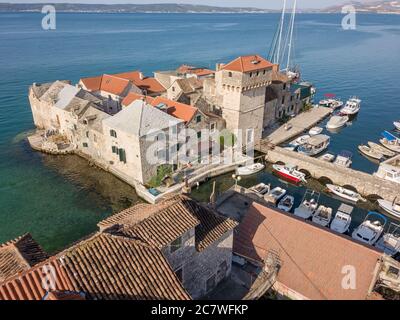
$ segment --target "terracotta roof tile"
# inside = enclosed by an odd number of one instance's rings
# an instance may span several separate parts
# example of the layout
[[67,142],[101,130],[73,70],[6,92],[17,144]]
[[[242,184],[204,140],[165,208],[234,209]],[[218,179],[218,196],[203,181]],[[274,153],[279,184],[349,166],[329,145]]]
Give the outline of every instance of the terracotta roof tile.
[[106,74],[97,77],[87,78],[83,78],[80,80],[85,86],[87,90],[92,91],[97,91],[101,90],[118,96],[121,96],[130,83],[129,80],[118,77],[111,75]]
[[151,104],[154,98],[150,97],[151,96],[146,96],[131,92],[123,99],[122,104],[123,106],[127,106],[131,104],[133,102],[137,100],[141,100],[145,98],[146,102],[150,104]]
[[80,79],[80,80],[85,86],[87,90],[92,91],[99,91],[101,86],[102,78],[102,76],[98,76],[96,77],[89,77]]
[[[51,291],[50,297],[68,299],[76,299],[78,294],[84,293],[87,299],[129,299],[148,300],[159,299],[163,300],[190,299],[190,297],[183,288],[176,276],[159,250],[140,241],[112,235],[105,233],[98,233],[92,237],[79,243],[44,262],[0,284],[0,300],[38,300],[49,297]],[[43,279],[50,274],[53,285],[48,287]],[[48,272],[48,268],[52,268],[52,273]]]
[[190,122],[198,111],[198,108],[185,104],[174,101],[160,96],[157,96],[151,103],[151,105],[155,107],[161,104],[168,106],[167,113],[170,115],[174,116],[174,117],[184,121],[187,123]]
[[30,234],[25,234],[25,235],[1,245],[0,246],[0,282],[21,272],[26,270],[35,265],[47,259],[48,255],[42,249],[38,243],[34,240]]
[[274,66],[275,65],[258,55],[251,55],[247,56],[241,56],[227,64],[222,67],[223,70],[235,71],[244,73],[249,72],[270,68]]
[[182,65],[175,71],[179,74],[193,74],[199,76],[204,76],[211,75],[215,73],[215,71],[208,69],[203,68],[199,68],[192,66],[186,65]]
[[159,81],[152,77],[146,77],[139,71],[131,71],[133,72],[128,72],[116,74],[113,76],[129,80],[142,90],[146,90],[148,94],[165,92],[166,90],[161,84]]
[[[355,242],[350,238],[332,232],[328,229],[319,227],[311,223],[303,221],[292,216],[258,204],[253,203],[235,233],[234,240],[234,253],[258,261],[263,262],[269,252],[278,253],[282,264],[278,276],[277,281],[308,298],[313,300],[334,299],[342,299],[346,300],[367,298],[375,269],[382,254],[374,248]],[[356,289],[352,290],[342,289],[343,271],[344,266],[354,266],[357,273]]]

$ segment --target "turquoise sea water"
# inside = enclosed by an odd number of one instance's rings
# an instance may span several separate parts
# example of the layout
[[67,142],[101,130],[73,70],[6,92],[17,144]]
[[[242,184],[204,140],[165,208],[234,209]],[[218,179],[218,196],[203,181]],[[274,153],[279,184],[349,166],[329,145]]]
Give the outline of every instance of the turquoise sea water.
[[[96,223],[102,218],[139,200],[132,189],[106,173],[88,166],[86,162],[76,157],[54,157],[32,152],[25,141],[26,133],[34,128],[27,98],[28,86],[32,83],[66,79],[77,81],[80,77],[139,69],[149,75],[152,71],[176,68],[181,62],[213,68],[216,62],[226,62],[239,55],[257,53],[267,55],[279,15],[173,14],[57,14],[57,31],[45,31],[41,29],[42,14],[25,13],[21,14],[0,14],[0,243],[28,231],[48,250],[57,250],[87,234],[96,230]],[[341,15],[305,15],[298,15],[295,58],[302,69],[303,77],[317,85],[319,98],[325,93],[335,93],[344,99],[356,94],[363,99],[362,111],[352,125],[332,137],[331,152],[347,149],[354,152],[354,168],[373,172],[377,165],[357,154],[356,146],[369,140],[377,141],[382,130],[392,128],[393,119],[400,119],[399,86],[398,77],[400,73],[400,16],[382,15],[358,15],[356,31],[341,30]]]

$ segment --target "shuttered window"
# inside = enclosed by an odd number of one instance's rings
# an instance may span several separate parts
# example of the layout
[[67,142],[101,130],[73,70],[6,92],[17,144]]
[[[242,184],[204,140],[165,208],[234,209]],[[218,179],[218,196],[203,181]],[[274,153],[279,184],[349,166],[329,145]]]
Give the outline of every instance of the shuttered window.
[[124,149],[119,149],[119,157],[120,161],[126,163],[126,153]]

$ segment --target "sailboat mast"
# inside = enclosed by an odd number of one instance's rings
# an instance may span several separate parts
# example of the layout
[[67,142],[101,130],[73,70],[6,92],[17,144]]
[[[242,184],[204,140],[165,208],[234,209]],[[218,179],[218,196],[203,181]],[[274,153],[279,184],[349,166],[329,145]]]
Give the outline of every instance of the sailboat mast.
[[291,55],[292,49],[293,31],[294,27],[295,19],[296,12],[297,0],[295,0],[294,3],[292,15],[290,25],[289,45],[288,51],[287,64],[286,70],[289,71],[290,65]]
[[280,25],[278,41],[278,48],[277,55],[275,63],[280,64],[280,60],[282,36],[283,32],[284,22],[285,17],[286,5],[287,0],[284,0],[283,8],[282,13]]

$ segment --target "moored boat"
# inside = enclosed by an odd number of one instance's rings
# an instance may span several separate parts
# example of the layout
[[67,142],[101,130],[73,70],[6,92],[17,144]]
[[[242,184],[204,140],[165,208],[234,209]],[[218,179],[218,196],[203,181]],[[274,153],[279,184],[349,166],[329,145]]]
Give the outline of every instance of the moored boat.
[[397,121],[393,122],[394,125],[396,129],[400,131],[400,121]]
[[388,131],[384,131],[382,134],[383,138],[381,140],[380,138],[380,143],[385,147],[392,151],[397,152],[395,153],[400,153],[400,139],[395,136],[389,132]]
[[380,207],[381,208],[386,212],[390,214],[395,217],[400,218],[400,200],[398,201],[397,202],[397,197],[395,200],[391,202],[386,200],[380,199],[377,201]]
[[292,146],[297,147],[304,144],[311,136],[309,135],[303,135],[290,142],[291,147]]
[[323,130],[323,128],[319,127],[314,127],[309,130],[309,134],[310,136],[314,136],[320,134]]
[[352,218],[351,214],[354,209],[354,208],[346,204],[341,204],[334,218],[331,223],[330,228],[330,229],[334,231],[342,234],[346,233],[349,229],[351,224]]
[[319,193],[311,190],[307,190],[299,207],[298,207],[294,210],[294,214],[299,217],[305,219],[310,219],[318,207],[318,203],[320,195]]
[[328,122],[326,126],[327,129],[337,129],[342,127],[345,126],[349,119],[349,117],[347,116],[333,116]]
[[306,183],[306,176],[303,172],[298,171],[296,166],[288,165],[278,165],[277,164],[273,165],[273,167],[274,172],[285,179],[292,181],[290,182],[298,183],[302,182]]
[[384,156],[389,157],[393,157],[397,154],[395,152],[391,151],[388,149],[376,143],[372,142],[368,142],[368,146],[373,150],[377,152],[382,154]]
[[393,256],[400,252],[400,225],[394,224],[396,223],[391,223],[389,227],[387,232],[381,237],[375,245],[377,248],[381,250],[386,254],[390,256]]
[[353,115],[357,114],[360,110],[361,106],[361,100],[355,97],[352,97],[347,101],[345,106],[341,109],[340,113],[343,115]]
[[324,227],[328,226],[332,218],[332,208],[328,207],[323,206],[325,205],[320,205],[314,214],[312,218],[312,221],[315,223]]
[[371,158],[379,160],[382,160],[384,156],[376,150],[368,146],[364,145],[359,145],[361,146],[358,146],[359,151],[363,154]]
[[319,159],[327,162],[333,162],[335,159],[335,155],[330,153],[326,153],[319,157]]
[[339,166],[349,168],[352,164],[352,156],[353,156],[351,152],[343,150],[339,153],[334,162],[334,164],[338,165]]
[[365,199],[358,193],[348,189],[344,188],[340,186],[329,184],[326,185],[329,191],[344,199],[354,202],[363,201],[365,201]]
[[269,202],[275,205],[285,196],[286,192],[286,190],[282,188],[278,187],[275,187],[275,188],[271,190],[266,194],[264,195],[264,199],[268,202]]
[[331,108],[334,110],[342,107],[344,103],[340,99],[334,98],[337,96],[334,94],[325,94],[325,99],[319,101],[319,106]]
[[254,164],[246,166],[241,166],[236,169],[236,173],[239,175],[244,176],[251,175],[262,171],[265,167],[266,166],[260,163],[254,163]]
[[270,190],[270,186],[266,184],[262,183],[261,183],[249,189],[254,192],[258,195],[262,197],[263,196]]
[[353,239],[357,240],[370,245],[374,245],[378,240],[382,234],[387,221],[386,217],[378,213],[374,212],[369,212],[362,224],[361,224],[353,231],[352,235]]
[[282,210],[286,212],[290,212],[293,207],[294,203],[294,197],[290,195],[287,195],[283,197],[278,204],[278,209]]
[[322,152],[327,149],[330,143],[330,137],[326,135],[315,135],[310,138],[302,145],[298,148],[298,152],[305,155],[312,156],[320,154]]

